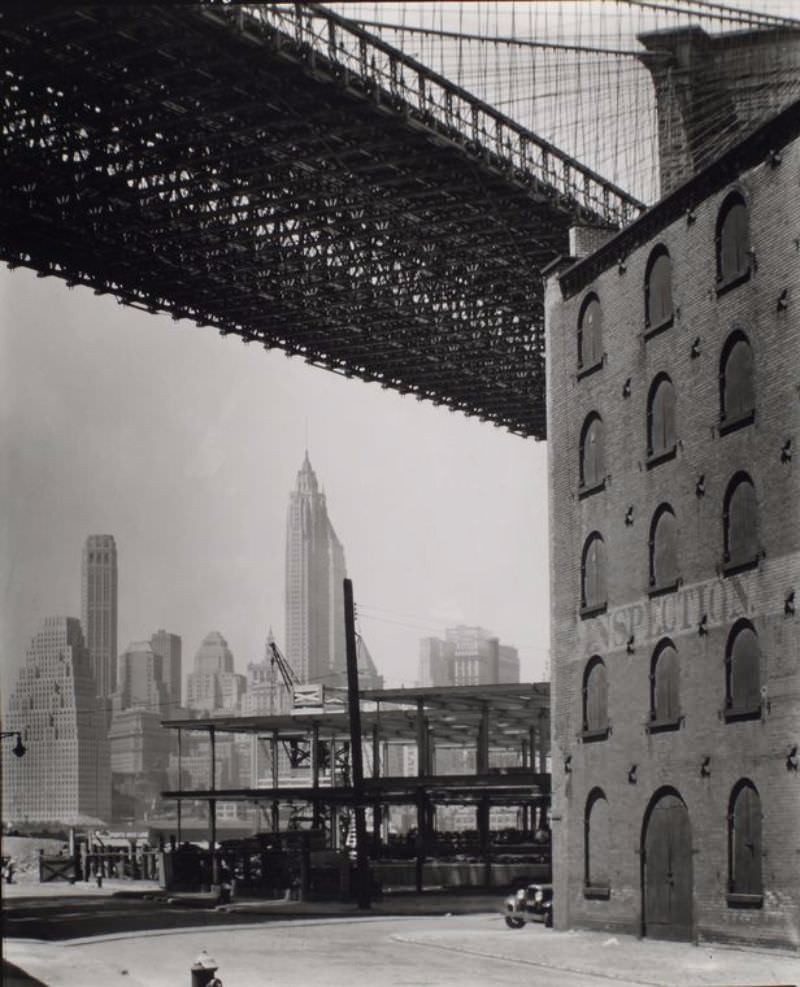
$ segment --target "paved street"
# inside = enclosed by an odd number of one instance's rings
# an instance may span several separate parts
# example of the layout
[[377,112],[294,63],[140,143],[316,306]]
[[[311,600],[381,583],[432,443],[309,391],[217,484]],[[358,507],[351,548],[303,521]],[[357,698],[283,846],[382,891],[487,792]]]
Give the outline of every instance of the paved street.
[[[283,987],[426,987],[496,987],[523,983],[571,987],[655,985],[789,985],[800,981],[800,961],[788,953],[755,952],[715,946],[642,941],[596,933],[554,932],[537,925],[516,932],[507,929],[498,913],[476,915],[382,916],[277,920],[254,926],[244,914],[224,916],[224,920],[247,924],[129,932],[57,942],[10,939],[5,942],[5,958],[50,987],[115,987],[172,987],[190,982],[190,967],[202,948],[216,958],[224,987],[252,987],[279,983]],[[128,901],[108,897],[105,902],[84,898],[84,908],[96,915],[105,907],[110,913],[121,903],[136,915],[144,915]],[[80,909],[72,898],[60,897],[61,922]],[[202,911],[194,914],[194,921],[217,921],[222,914]],[[151,921],[158,925],[164,917],[157,906],[151,913]]]
[[[153,901],[84,894],[72,897],[61,895],[55,898],[18,898],[4,904],[2,919],[2,938],[20,938],[56,941],[151,930],[180,929],[198,926],[242,924],[241,916],[214,910],[185,907],[167,904],[162,893],[162,899]],[[252,916],[253,923],[270,919]]]

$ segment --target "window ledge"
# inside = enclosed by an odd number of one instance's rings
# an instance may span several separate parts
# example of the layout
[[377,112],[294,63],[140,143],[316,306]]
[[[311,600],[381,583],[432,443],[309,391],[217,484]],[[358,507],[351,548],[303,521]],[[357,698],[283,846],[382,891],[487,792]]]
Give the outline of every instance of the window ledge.
[[726,723],[760,719],[762,715],[762,707],[760,702],[756,707],[738,708],[730,707],[726,708],[723,715]]
[[677,454],[677,444],[669,450],[653,455],[649,455],[645,464],[647,470],[649,470],[675,458]]
[[742,561],[729,561],[722,564],[721,572],[724,577],[731,576],[758,568],[761,555],[757,555],[750,559]]
[[751,276],[751,269],[749,265],[746,271],[739,273],[725,281],[718,281],[716,290],[716,294],[718,298],[740,285],[748,281]]
[[646,323],[644,334],[644,340],[647,341],[664,331],[670,328],[674,323],[674,314],[670,314],[668,317],[659,323],[652,326]]
[[754,423],[755,419],[755,409],[730,419],[721,419],[718,429],[719,434],[721,437],[748,426]]
[[581,738],[584,743],[589,743],[606,740],[610,734],[610,727],[608,726],[602,728],[589,730],[587,729],[582,731]]
[[646,732],[651,734],[679,730],[684,717],[680,716],[673,719],[666,719],[658,720],[654,719],[648,722],[646,726]]
[[607,610],[607,600],[601,603],[583,607],[580,610],[580,618],[583,620],[605,613]]
[[606,886],[584,885],[583,892],[583,898],[595,900],[609,900],[610,896],[610,887]]
[[734,892],[727,893],[727,906],[733,908],[740,908],[759,909],[763,907],[763,894],[758,894]]
[[588,486],[580,485],[578,493],[579,499],[584,499],[605,489],[605,478],[598,483]]
[[660,586],[656,586],[650,589],[647,596],[651,599],[676,592],[681,584],[681,579],[679,578],[670,583]]
[[584,368],[579,368],[577,372],[576,379],[580,381],[589,376],[602,369],[605,363],[605,356],[600,359],[600,360],[593,364]]

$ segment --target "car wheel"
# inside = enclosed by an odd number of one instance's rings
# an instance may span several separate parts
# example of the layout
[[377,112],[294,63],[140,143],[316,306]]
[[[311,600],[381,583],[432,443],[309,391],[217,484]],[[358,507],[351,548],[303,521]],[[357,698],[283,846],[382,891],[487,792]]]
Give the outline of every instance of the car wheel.
[[506,915],[505,920],[507,926],[512,929],[519,929],[523,927],[525,923],[523,919],[515,916]]
[[553,915],[552,910],[548,910],[545,916],[545,928],[553,928]]

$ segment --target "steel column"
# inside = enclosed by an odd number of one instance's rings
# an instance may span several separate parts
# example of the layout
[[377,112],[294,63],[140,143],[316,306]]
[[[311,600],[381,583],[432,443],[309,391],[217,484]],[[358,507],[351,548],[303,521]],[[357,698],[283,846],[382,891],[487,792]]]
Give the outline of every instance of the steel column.
[[[218,885],[218,863],[216,849],[216,798],[209,799],[209,825],[210,831],[209,844],[211,864],[211,885]],[[209,732],[211,766],[210,764],[211,787],[212,794],[216,789],[216,732],[214,727],[210,727]]]
[[426,719],[424,713],[424,700],[420,698],[417,699],[416,723],[417,745],[417,776],[422,777],[426,774],[428,757],[427,750],[428,733]]
[[[272,782],[273,791],[277,791],[279,784],[279,738],[278,731],[274,729],[271,740]],[[272,831],[277,833],[280,827],[279,802],[275,799],[272,803]]]
[[345,578],[343,582],[348,694],[348,708],[350,724],[351,754],[351,781],[353,792],[356,840],[357,900],[359,909],[370,909],[370,873],[363,798],[363,768],[360,705],[352,580]]
[[[377,858],[380,854],[382,822],[382,803],[378,798],[373,802],[372,851],[373,857]],[[379,729],[377,723],[373,726],[372,737],[372,778],[380,778],[380,738]]]
[[[182,791],[182,730],[178,727],[177,746],[178,775],[177,782],[178,791]],[[182,798],[177,798],[177,839],[179,845],[182,841]]]
[[426,803],[424,790],[421,786],[417,791],[416,808],[417,824],[415,875],[415,886],[418,893],[423,891],[424,865],[426,853],[426,842],[425,837],[426,823],[425,819],[426,813]]
[[[312,788],[315,790],[319,788],[320,756],[319,758],[319,725],[315,722],[312,727],[312,733],[310,749],[311,767],[311,776]],[[313,803],[312,812],[313,821],[312,825],[315,829],[319,827],[319,803],[316,798]]]

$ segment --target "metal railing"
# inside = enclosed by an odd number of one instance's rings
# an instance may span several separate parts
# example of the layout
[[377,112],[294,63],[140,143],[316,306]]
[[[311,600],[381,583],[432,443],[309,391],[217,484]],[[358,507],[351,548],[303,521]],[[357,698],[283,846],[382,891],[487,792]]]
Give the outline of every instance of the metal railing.
[[548,197],[560,196],[619,226],[627,225],[645,208],[644,204],[561,150],[439,74],[345,18],[317,3],[245,6],[232,13],[243,32],[256,24],[269,34],[274,45],[285,48],[313,65],[329,67],[345,85],[355,86],[378,103],[408,115],[448,139],[487,159],[494,167],[516,177],[539,184],[537,191]]

